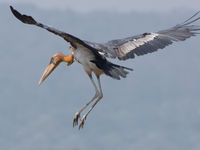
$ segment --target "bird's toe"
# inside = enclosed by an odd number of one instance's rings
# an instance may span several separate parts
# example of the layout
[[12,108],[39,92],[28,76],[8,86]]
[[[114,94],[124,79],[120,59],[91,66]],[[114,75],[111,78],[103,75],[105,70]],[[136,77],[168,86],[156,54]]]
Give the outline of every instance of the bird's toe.
[[85,115],[81,118],[80,122],[79,127],[79,129],[83,128],[87,115]]
[[76,112],[73,120],[73,127],[77,125],[78,125],[78,121],[80,117],[80,113],[78,112]]

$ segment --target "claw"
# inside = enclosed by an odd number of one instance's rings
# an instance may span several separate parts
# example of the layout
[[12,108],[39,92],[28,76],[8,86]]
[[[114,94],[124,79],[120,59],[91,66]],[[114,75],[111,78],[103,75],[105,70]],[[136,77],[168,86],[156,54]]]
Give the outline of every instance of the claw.
[[83,129],[84,124],[84,120],[80,122],[79,127],[79,131],[82,127]]
[[87,117],[87,115],[85,115],[81,118],[79,126],[79,131],[82,127],[83,128],[85,121]]
[[73,120],[73,126],[74,128],[77,124],[78,126],[78,121],[80,117],[80,113],[78,112],[76,112]]

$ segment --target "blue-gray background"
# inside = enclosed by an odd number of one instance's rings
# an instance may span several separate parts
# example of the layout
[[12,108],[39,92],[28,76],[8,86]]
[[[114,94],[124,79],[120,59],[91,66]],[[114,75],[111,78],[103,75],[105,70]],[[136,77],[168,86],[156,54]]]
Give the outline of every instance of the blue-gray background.
[[[69,44],[62,39],[46,31],[39,28],[23,24],[16,19],[11,13],[7,3],[0,3],[0,116],[0,150],[96,150],[109,149],[144,150],[148,149],[157,150],[200,150],[200,114],[200,49],[200,37],[194,37],[184,42],[180,42],[166,48],[155,53],[124,62],[114,60],[110,60],[134,69],[127,78],[117,81],[102,75],[102,85],[104,93],[104,97],[94,110],[88,117],[84,129],[80,131],[76,128],[72,127],[73,114],[93,96],[94,92],[93,88],[87,76],[80,65],[75,63],[69,67],[62,63],[49,78],[39,87],[37,83],[52,55],[57,52],[70,53],[67,51]],[[189,17],[197,10],[195,5],[186,9],[175,9],[168,11],[139,11],[133,9],[128,12],[110,10],[97,9],[97,11],[80,12],[69,8],[63,9],[58,7],[45,9],[32,4],[12,3],[16,8],[22,12],[33,16],[38,20],[75,35],[83,39],[99,42],[103,42],[112,39],[125,37],[149,31],[155,31],[167,28],[183,21]]]

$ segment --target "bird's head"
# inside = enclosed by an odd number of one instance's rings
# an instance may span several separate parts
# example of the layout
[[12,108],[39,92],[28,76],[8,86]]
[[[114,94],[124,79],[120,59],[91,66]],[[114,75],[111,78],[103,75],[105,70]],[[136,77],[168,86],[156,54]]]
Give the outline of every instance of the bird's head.
[[57,53],[53,55],[50,61],[50,62],[46,68],[39,82],[39,85],[48,77],[61,62],[65,62],[69,64],[67,64],[68,66],[71,65],[73,63],[74,59],[72,54],[68,56],[63,55],[65,54],[59,53]]

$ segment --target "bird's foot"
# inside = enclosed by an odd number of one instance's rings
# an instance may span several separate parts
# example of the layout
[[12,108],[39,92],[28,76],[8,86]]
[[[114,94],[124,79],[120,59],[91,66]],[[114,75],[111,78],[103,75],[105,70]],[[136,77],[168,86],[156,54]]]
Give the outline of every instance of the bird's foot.
[[80,112],[76,112],[73,120],[73,127],[77,125],[78,125],[78,121],[80,117]]
[[82,128],[83,128],[85,121],[87,117],[87,114],[84,114],[86,115],[82,115],[84,116],[80,119],[79,130]]

